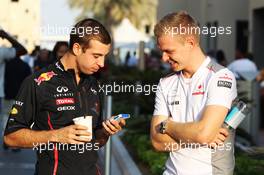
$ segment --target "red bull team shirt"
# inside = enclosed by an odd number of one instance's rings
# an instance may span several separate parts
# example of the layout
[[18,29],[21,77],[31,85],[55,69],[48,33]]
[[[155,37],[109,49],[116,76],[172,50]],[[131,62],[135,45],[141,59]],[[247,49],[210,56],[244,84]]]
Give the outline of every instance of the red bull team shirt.
[[[11,110],[7,125],[5,131],[5,135],[16,131],[20,129],[25,128],[36,130],[49,130],[62,128],[73,124],[73,118],[88,115],[93,117],[92,121],[93,125],[93,132],[102,127],[101,123],[102,123],[99,91],[99,87],[96,79],[91,76],[82,74],[80,82],[77,86],[75,79],[74,70],[65,70],[60,61],[26,78],[22,85],[15,102]],[[34,145],[33,149],[37,151],[36,174],[41,175],[55,174],[72,175],[91,175],[96,174],[97,151],[99,148],[99,144],[94,142],[95,137],[93,133],[93,140],[83,145],[76,145],[56,143],[51,143],[39,145]]]

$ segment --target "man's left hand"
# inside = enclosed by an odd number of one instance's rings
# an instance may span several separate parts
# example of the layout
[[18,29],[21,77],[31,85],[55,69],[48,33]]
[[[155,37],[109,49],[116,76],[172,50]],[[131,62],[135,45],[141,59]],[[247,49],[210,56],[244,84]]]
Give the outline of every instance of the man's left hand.
[[124,119],[119,119],[119,121],[117,121],[113,119],[115,117],[111,117],[111,118],[107,120],[102,123],[104,128],[106,131],[108,135],[113,135],[120,131],[121,129],[122,131],[122,127],[125,126],[126,123]]

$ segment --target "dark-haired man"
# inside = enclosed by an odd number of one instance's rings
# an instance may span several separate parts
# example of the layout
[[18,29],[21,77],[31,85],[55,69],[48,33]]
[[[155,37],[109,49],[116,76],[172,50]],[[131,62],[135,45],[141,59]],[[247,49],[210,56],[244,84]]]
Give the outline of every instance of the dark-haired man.
[[[109,136],[114,134],[121,130],[125,123],[123,119],[119,122],[111,120],[106,121],[102,121],[100,110],[99,89],[96,79],[92,75],[104,66],[105,57],[109,52],[111,44],[111,38],[104,26],[97,21],[92,19],[86,19],[77,23],[72,30],[70,37],[70,49],[58,62],[33,74],[25,80],[16,99],[16,101],[11,110],[7,126],[5,131],[4,142],[10,146],[32,148],[37,149],[37,156],[36,173],[40,175],[54,174],[73,175],[96,175],[96,170],[97,152],[98,148],[106,143]],[[82,116],[93,116],[93,139],[89,140],[86,136],[92,134],[87,132],[87,128],[83,126],[73,124],[73,118]]]

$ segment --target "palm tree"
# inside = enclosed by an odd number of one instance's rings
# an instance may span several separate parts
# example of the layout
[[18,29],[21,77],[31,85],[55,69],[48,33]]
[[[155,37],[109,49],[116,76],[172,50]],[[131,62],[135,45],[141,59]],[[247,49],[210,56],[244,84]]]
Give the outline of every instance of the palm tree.
[[139,28],[148,24],[153,24],[156,18],[157,0],[68,0],[69,6],[74,9],[78,9],[82,11],[81,12],[77,19],[88,17],[88,13],[92,13],[94,18],[97,19],[105,25],[108,30],[112,33],[115,26],[121,23],[124,18],[128,18],[135,27]]

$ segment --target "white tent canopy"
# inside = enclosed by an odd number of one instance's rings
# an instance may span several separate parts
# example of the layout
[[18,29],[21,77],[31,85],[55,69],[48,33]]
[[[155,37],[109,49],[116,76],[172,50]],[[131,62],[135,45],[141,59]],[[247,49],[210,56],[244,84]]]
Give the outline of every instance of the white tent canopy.
[[117,47],[123,45],[134,43],[138,43],[141,41],[143,41],[148,42],[150,39],[147,35],[135,28],[131,22],[126,18],[125,18],[118,27],[115,28],[113,34],[115,43]]

